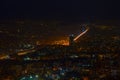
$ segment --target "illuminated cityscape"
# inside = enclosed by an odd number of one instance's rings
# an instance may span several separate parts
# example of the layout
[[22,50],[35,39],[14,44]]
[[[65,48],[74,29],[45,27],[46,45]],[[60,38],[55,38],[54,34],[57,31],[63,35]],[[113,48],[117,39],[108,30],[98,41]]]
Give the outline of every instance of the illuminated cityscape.
[[43,0],[37,0],[39,1],[31,0],[1,0],[0,3],[0,80],[120,80],[120,21],[119,8],[115,1],[111,1],[85,0],[77,0],[79,1],[71,0],[58,0],[54,1],[48,0],[49,1]]
[[[27,31],[21,33],[21,30],[17,30],[15,35],[12,31],[10,32],[9,30],[5,31],[1,30],[0,34],[3,39],[8,39],[9,43],[6,47],[6,41],[1,40],[4,44],[5,45],[1,45],[0,64],[1,62],[0,72],[2,76],[0,76],[0,78],[3,80],[54,80],[97,80],[111,80],[119,80],[120,67],[119,60],[119,52],[120,48],[119,46],[120,42],[120,38],[118,32],[116,31],[120,28],[118,27],[112,27],[112,25],[92,24],[86,24],[86,25],[82,23],[78,23],[76,27],[80,28],[78,32],[78,34],[69,34],[68,36],[64,35],[57,34],[55,37],[51,36],[52,38],[42,40],[42,38],[40,39],[36,37],[42,35],[36,35],[39,33],[30,34],[33,36],[25,35],[23,36],[24,33],[27,33]],[[13,43],[13,41],[10,41],[10,38],[16,40],[16,43]],[[56,24],[60,26],[61,23]],[[92,30],[96,31],[95,34]],[[83,28],[84,27],[84,30],[82,30]],[[61,37],[57,36],[60,35]]]

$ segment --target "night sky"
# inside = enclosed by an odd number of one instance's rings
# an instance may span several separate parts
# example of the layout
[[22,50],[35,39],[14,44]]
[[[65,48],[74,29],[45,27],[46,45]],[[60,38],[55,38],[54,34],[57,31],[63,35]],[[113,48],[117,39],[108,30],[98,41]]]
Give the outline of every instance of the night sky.
[[108,0],[110,1],[94,0],[53,0],[55,1],[51,0],[0,0],[0,19],[78,19],[82,18],[97,19],[120,19],[119,11],[119,7],[117,3],[117,2]]

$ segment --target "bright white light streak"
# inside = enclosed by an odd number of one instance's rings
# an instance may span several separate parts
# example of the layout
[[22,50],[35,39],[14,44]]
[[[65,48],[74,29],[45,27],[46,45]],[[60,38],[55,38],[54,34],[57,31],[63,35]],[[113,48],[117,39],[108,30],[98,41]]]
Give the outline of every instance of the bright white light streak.
[[83,32],[78,35],[78,36],[74,38],[74,42],[75,41],[83,35],[88,32],[89,28],[88,28]]

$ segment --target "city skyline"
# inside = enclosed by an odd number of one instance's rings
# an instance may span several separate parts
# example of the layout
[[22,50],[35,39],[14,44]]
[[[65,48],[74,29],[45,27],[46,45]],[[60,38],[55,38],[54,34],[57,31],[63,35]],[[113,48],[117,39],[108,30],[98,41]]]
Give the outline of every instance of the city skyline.
[[94,0],[53,0],[55,1],[49,0],[0,0],[0,80],[120,80],[120,49],[120,18],[119,3],[111,0],[107,1],[106,0],[102,1]]

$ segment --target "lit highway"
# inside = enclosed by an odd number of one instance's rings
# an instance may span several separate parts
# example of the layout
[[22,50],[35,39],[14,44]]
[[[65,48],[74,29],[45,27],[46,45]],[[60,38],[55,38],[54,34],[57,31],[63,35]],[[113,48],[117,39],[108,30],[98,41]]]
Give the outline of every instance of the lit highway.
[[35,49],[30,49],[32,50],[27,50],[19,52],[16,54],[18,55],[21,56],[19,55],[24,55],[28,53],[35,52]]
[[84,32],[80,33],[77,37],[74,38],[74,42],[75,41],[81,37],[83,35],[89,31],[89,28],[87,28]]

